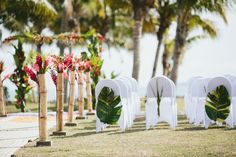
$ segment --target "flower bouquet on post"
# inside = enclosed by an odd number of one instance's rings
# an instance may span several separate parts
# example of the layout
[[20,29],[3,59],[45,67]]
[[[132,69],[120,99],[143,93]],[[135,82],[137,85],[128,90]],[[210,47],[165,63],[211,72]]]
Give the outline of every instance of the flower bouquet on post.
[[2,74],[4,70],[4,62],[2,61],[0,61],[0,117],[6,117],[7,115],[6,106],[4,96],[4,91],[3,84],[4,80],[8,79],[10,76],[10,74],[6,75],[2,80]]
[[84,93],[83,95],[84,87],[84,82],[83,75],[84,67],[84,63],[83,61],[79,61],[77,73],[78,73],[78,90],[79,88],[78,95],[78,111],[79,115],[75,118],[78,119],[85,119],[84,114]]
[[38,55],[37,54],[35,63],[31,66],[24,66],[24,70],[30,78],[32,80],[38,84],[39,88],[38,87],[39,93],[39,141],[37,141],[36,146],[51,146],[53,142],[49,141],[48,142],[47,123],[47,90],[46,85],[45,74],[47,71],[51,63],[51,57],[48,57],[46,58],[40,55]]
[[74,103],[75,103],[75,73],[78,67],[78,58],[74,57],[74,55],[72,54],[68,54],[70,55],[65,56],[65,65],[68,67],[69,71],[69,83],[70,87],[69,92],[68,111],[67,123],[66,121],[65,126],[77,126],[77,123],[73,122]]
[[86,85],[87,101],[87,108],[88,110],[87,115],[94,115],[95,113],[93,112],[92,105],[92,96],[91,85],[90,76],[90,72],[92,68],[91,67],[90,60],[87,60],[84,64],[84,69],[86,76]]
[[57,108],[56,117],[56,131],[53,132],[53,135],[66,135],[66,132],[64,131],[63,122],[63,111],[64,85],[64,78],[67,78],[67,74],[66,71],[68,67],[67,66],[66,62],[65,57],[63,57],[54,55],[50,57],[54,58],[53,59],[53,65],[51,71],[51,76],[56,86],[56,104]]

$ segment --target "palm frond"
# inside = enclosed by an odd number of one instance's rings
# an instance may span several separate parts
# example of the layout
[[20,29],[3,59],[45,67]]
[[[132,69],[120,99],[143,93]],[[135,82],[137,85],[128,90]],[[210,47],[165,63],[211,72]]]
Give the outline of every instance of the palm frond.
[[214,24],[213,21],[212,21],[208,19],[203,19],[199,16],[201,15],[192,15],[188,22],[188,27],[190,31],[196,28],[200,28],[201,29],[208,35],[212,38],[213,38],[213,39],[217,37],[217,29]]

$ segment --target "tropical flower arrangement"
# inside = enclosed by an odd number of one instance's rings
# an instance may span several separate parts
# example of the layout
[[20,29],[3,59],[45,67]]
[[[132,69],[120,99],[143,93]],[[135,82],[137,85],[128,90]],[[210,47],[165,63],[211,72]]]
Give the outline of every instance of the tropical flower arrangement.
[[70,67],[70,69],[74,69],[74,66],[72,65],[73,59],[70,57],[64,56],[63,58],[62,56],[52,55],[53,56],[49,56],[51,57],[52,65],[50,68],[51,77],[55,85],[57,85],[57,77],[59,73],[63,74],[64,79],[65,78],[68,78],[67,71],[68,67]]
[[[85,59],[81,58],[76,58],[72,55],[68,55],[63,57],[54,56],[50,56],[55,66],[49,68],[52,78],[56,84],[57,77],[58,73],[62,73],[67,79],[67,72],[66,74],[67,68],[70,72],[71,70],[77,72],[81,70],[83,72],[90,72],[91,83],[92,89],[92,94],[95,94],[95,87],[99,80],[99,76],[101,75],[101,69],[103,61],[100,55],[102,51],[102,42],[105,40],[103,36],[93,30],[86,33],[87,34],[66,33],[50,36],[45,36],[37,34],[33,34],[28,32],[22,34],[18,34],[8,37],[1,43],[6,44],[11,44],[15,49],[15,54],[13,55],[14,61],[15,59],[16,68],[13,74],[11,75],[10,80],[15,84],[17,88],[16,93],[16,107],[21,109],[22,112],[24,112],[26,103],[25,99],[25,95],[32,89],[32,85],[29,80],[30,76],[37,84],[37,78],[36,74],[45,73],[45,71],[40,71],[44,68],[36,65],[28,66],[24,67],[26,60],[25,53],[22,46],[25,41],[37,44],[51,44],[55,41],[62,43],[66,45],[86,45],[89,56]],[[18,45],[14,45],[14,41],[18,40]],[[93,104],[95,104],[95,99],[93,96]]]
[[37,75],[41,74],[45,74],[50,67],[52,66],[52,62],[53,58],[51,56],[45,57],[39,54],[36,56],[35,63],[31,66],[25,65],[24,68],[25,72],[27,73],[31,80],[38,84],[39,84],[38,76]]
[[16,92],[15,98],[16,100],[15,105],[17,109],[21,109],[21,112],[25,112],[26,101],[25,97],[27,93],[29,93],[32,88],[32,84],[30,84],[28,75],[27,74],[23,67],[24,67],[25,61],[26,60],[25,53],[23,50],[23,41],[19,39],[18,40],[18,45],[13,45],[15,52],[13,56],[15,63],[16,67],[13,73],[10,78],[10,81],[16,85],[17,89],[15,90]]
[[51,56],[45,57],[39,54],[38,54],[35,59],[35,63],[33,63],[30,67],[29,65],[25,65],[24,68],[25,72],[27,73],[31,80],[35,82],[39,86],[38,90],[39,90],[39,113],[39,140],[37,143],[37,145],[47,140],[47,126],[46,128],[47,122],[47,92],[46,85],[45,74],[52,65],[52,61],[53,59]]

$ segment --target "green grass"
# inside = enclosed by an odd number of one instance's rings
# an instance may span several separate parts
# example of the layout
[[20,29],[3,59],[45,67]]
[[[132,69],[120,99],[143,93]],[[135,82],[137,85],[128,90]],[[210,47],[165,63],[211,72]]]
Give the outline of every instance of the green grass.
[[[95,120],[93,116],[89,117],[89,119],[76,121],[78,123],[78,127],[64,127],[67,132],[67,136],[63,137],[51,136],[48,138],[53,141],[53,147],[34,147],[35,141],[30,143],[23,148],[16,152],[17,157],[21,157],[33,156],[31,157],[46,156],[54,157],[63,156],[72,156],[70,157],[79,156],[146,156],[161,156],[165,157],[178,156],[176,157],[184,156],[188,157],[197,156],[201,157],[210,156],[217,156],[221,157],[226,156],[236,156],[236,128],[232,129],[228,129],[225,127],[212,126],[207,130],[202,127],[198,127],[188,124],[185,116],[179,115],[178,118],[178,126],[176,130],[170,129],[167,123],[161,123],[155,127],[149,130],[145,130],[145,121],[135,122],[132,128],[124,133],[121,132],[118,126],[111,126],[107,128],[101,133],[95,133]],[[178,109],[179,113],[183,112],[183,100],[179,99]]]
[[[38,104],[36,103],[27,103],[26,106],[26,112],[38,112]],[[11,104],[9,105],[7,105],[7,113],[16,113],[21,112],[21,110],[16,108],[15,105]],[[54,111],[56,110],[56,106],[55,103],[48,103],[48,111]]]
[[[25,112],[38,112],[38,103],[35,103],[27,102],[25,110],[27,111]],[[5,107],[7,108],[7,113],[17,113],[21,112],[21,110],[16,108],[15,105],[11,104],[9,104]],[[56,111],[56,102],[53,103],[51,102],[47,104],[48,106],[48,112],[52,111]],[[68,104],[64,104],[64,111],[67,111],[68,107]],[[74,108],[76,110],[78,109],[77,102],[76,100]],[[83,108],[87,109],[86,99],[85,101],[85,107]]]

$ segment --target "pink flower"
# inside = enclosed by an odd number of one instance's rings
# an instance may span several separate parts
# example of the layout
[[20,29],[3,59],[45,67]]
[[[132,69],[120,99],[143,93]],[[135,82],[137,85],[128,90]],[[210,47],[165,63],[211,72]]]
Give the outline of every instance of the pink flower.
[[38,64],[36,62],[33,66],[34,70],[38,72],[40,71],[40,68]]
[[52,70],[51,73],[51,77],[55,85],[57,85],[57,76],[56,72]]
[[36,81],[34,82],[38,83],[37,75],[36,74],[32,69],[27,66],[24,66],[24,71],[29,75],[31,80]]
[[59,63],[58,66],[58,72],[61,73],[64,71],[64,64],[63,63]]
[[78,63],[78,70],[83,70],[84,68],[84,63],[85,62],[81,61],[79,62]]
[[68,75],[66,71],[63,72],[63,77],[66,79],[68,79]]
[[3,78],[2,82],[3,82],[7,79],[11,77],[12,74],[8,74]]

